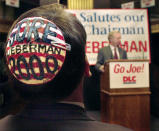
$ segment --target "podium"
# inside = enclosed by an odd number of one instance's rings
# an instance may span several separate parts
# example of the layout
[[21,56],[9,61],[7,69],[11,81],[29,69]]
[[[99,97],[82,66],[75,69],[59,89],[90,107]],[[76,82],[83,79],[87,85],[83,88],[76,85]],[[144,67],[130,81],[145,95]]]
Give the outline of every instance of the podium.
[[150,99],[149,78],[149,61],[145,60],[108,60],[105,64],[105,72],[101,74],[100,83],[101,105],[101,120],[104,122],[121,125],[127,127],[136,131],[150,131]]

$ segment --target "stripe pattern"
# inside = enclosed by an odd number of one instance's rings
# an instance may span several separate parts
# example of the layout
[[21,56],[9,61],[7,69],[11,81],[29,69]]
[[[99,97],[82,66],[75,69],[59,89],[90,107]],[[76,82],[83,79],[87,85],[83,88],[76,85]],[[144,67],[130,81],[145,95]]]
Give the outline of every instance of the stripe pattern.
[[6,55],[9,69],[14,76],[16,78],[20,81],[26,84],[36,84],[36,85],[45,83],[50,81],[53,80],[58,73],[60,71],[65,59],[67,47],[69,46],[65,42],[64,37],[60,29],[52,22],[46,19],[39,17],[30,17],[24,19],[16,24],[9,36],[7,43],[6,51]]

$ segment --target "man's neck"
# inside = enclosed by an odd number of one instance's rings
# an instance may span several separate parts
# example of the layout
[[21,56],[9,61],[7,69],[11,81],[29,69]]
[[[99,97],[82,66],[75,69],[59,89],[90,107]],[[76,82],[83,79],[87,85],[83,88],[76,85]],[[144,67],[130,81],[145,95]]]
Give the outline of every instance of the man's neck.
[[72,104],[77,105],[83,108],[84,108],[83,95],[83,82],[84,78],[83,77],[81,81],[75,90],[71,93],[71,95],[59,101],[55,101],[51,100],[51,97],[50,99],[48,98],[37,101],[33,101],[30,103],[35,104],[43,104],[48,105],[57,103],[61,103]]
[[83,79],[84,81],[83,77],[81,81],[75,90],[71,93],[71,95],[61,101],[66,101],[75,102],[79,102],[83,103]]
[[74,104],[80,106],[84,108],[83,95],[83,79],[84,81],[83,77],[80,83],[76,89],[72,92],[70,96],[66,98],[59,102],[59,103],[63,103]]
[[111,43],[110,43],[110,47],[111,46],[115,48],[119,47],[115,45]]

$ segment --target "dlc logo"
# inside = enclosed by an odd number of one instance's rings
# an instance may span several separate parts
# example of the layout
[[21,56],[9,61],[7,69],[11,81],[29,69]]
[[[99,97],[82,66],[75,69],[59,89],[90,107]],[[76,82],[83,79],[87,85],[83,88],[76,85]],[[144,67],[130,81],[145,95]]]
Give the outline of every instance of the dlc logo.
[[136,76],[123,76],[123,84],[136,84]]

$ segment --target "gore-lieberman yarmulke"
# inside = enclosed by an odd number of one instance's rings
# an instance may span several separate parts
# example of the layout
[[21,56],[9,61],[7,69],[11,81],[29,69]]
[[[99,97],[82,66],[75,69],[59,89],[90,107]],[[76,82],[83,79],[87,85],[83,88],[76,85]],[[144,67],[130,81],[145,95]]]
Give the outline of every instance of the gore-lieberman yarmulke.
[[60,29],[52,22],[46,19],[39,17],[29,17],[31,18],[26,18],[16,24],[9,36],[8,38],[6,50],[6,55],[9,69],[16,79],[26,84],[42,84],[51,81],[57,74],[60,70],[64,62],[66,54],[66,50],[70,50],[70,45],[65,43],[64,37]]

